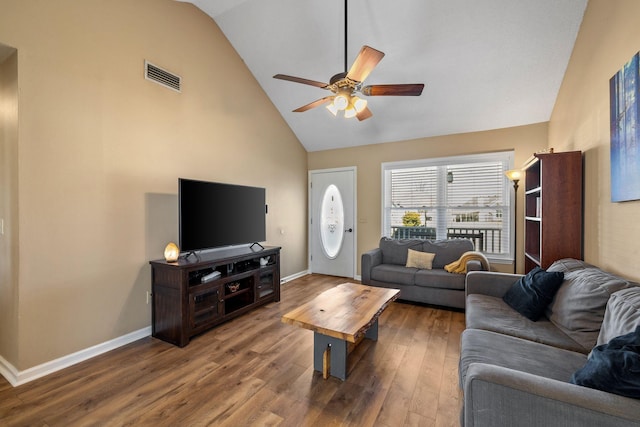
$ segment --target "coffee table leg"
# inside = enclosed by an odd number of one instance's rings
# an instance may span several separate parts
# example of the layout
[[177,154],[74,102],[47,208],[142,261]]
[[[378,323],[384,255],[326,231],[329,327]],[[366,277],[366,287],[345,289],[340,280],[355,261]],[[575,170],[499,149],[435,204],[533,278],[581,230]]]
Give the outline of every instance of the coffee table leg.
[[339,339],[314,332],[314,370],[321,372],[323,372],[323,356],[327,346],[331,345],[330,360],[330,374],[335,377],[345,380],[346,378],[347,356],[347,342]]
[[375,320],[375,321],[365,333],[365,338],[375,341],[377,341],[378,337],[378,319]]

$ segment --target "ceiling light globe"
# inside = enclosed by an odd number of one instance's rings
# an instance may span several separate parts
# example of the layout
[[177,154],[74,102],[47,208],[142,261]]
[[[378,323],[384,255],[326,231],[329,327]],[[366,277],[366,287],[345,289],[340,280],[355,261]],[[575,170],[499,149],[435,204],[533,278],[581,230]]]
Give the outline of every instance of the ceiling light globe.
[[354,108],[358,113],[365,109],[367,105],[367,101],[360,98],[354,96],[353,99]]
[[357,112],[355,108],[351,107],[350,107],[346,109],[345,110],[344,117],[347,118],[352,118],[356,116]]
[[349,100],[348,100],[347,96],[346,96],[342,94],[338,94],[334,99],[333,103],[335,107],[339,110],[345,110],[349,104]]
[[325,107],[335,116],[337,115],[338,110],[334,104],[332,103],[331,103]]

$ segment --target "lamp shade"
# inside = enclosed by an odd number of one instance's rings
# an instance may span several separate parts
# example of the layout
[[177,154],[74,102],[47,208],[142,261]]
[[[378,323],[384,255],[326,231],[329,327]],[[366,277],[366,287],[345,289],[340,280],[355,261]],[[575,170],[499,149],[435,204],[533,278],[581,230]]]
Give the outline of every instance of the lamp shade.
[[512,169],[514,170],[509,170],[505,172],[505,174],[510,181],[517,181],[521,179],[522,174],[521,170],[517,169]]
[[180,253],[180,251],[178,247],[175,243],[171,242],[166,245],[164,252],[164,256],[167,262],[173,262],[177,261]]

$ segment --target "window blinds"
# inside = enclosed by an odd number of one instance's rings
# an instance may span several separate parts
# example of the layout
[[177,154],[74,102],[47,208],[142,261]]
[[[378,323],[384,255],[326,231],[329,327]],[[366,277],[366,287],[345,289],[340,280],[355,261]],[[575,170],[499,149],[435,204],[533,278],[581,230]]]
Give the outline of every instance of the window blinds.
[[[413,233],[418,236],[432,238],[427,229],[432,229],[437,239],[459,237],[467,235],[476,237],[477,250],[500,256],[510,254],[510,232],[509,213],[510,199],[509,184],[504,175],[504,171],[508,170],[512,162],[512,154],[504,152],[481,156],[462,156],[443,159],[429,159],[407,163],[387,164],[383,165],[384,195],[383,234],[390,237],[407,237]],[[403,223],[403,219],[409,211],[414,218],[410,224]]]

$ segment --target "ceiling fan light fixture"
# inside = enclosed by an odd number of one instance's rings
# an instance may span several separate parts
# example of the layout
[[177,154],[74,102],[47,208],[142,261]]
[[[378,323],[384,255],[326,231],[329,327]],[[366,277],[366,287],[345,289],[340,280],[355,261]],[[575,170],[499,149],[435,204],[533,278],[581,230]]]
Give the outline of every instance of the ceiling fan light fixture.
[[327,110],[328,110],[335,116],[337,116],[338,109],[336,107],[333,102],[326,106]]
[[359,113],[367,107],[367,101],[356,96],[352,96],[352,102],[356,112]]
[[348,96],[342,93],[336,95],[334,99],[333,104],[337,110],[345,110],[349,105],[350,104]]
[[351,118],[356,117],[357,112],[355,108],[351,106],[349,108],[345,109],[344,116],[346,118]]
[[366,45],[362,47],[351,67],[347,68],[347,0],[345,0],[345,22],[344,37],[345,71],[332,76],[328,84],[312,80],[277,73],[274,78],[312,86],[331,91],[334,94],[317,100],[296,109],[292,112],[303,112],[328,103],[326,107],[336,118],[338,111],[344,111],[344,118],[357,117],[360,122],[373,116],[367,105],[367,101],[355,96],[355,92],[367,96],[420,96],[425,84],[388,84],[363,86],[363,82],[384,56],[383,52]]

